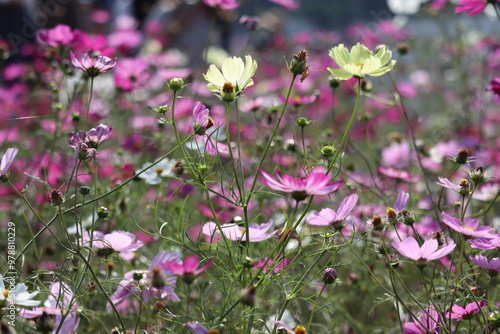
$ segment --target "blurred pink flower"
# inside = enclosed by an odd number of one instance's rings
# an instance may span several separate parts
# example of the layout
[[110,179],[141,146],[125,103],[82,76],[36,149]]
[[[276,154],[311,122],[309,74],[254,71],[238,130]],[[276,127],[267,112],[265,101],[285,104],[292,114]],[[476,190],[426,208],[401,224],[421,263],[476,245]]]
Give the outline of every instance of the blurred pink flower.
[[[267,272],[269,268],[270,267],[274,267],[273,270],[274,273],[278,273],[285,269],[290,264],[290,260],[287,258],[282,257],[276,260],[269,258],[264,258],[262,259],[258,262],[253,265],[254,268],[258,268],[263,267],[263,272]],[[274,266],[275,261],[277,264]]]
[[60,24],[51,29],[40,31],[37,36],[39,41],[43,43],[55,47],[73,46],[78,40],[80,35],[80,31],[76,30],[72,31],[70,27],[64,24]]
[[466,320],[470,320],[474,314],[478,313],[481,309],[487,305],[486,301],[477,302],[473,302],[468,304],[464,308],[456,304],[452,306],[452,311],[446,313],[445,318],[449,318],[454,319],[458,321],[465,319]]
[[461,186],[453,183],[446,178],[440,177],[438,177],[440,182],[436,182],[436,184],[448,189],[454,190],[455,191],[459,191],[461,190]]
[[116,58],[114,59],[104,56],[98,56],[90,57],[90,51],[86,51],[83,55],[79,61],[76,57],[72,51],[70,51],[70,56],[72,64],[77,68],[86,73],[91,77],[95,77],[102,73],[107,72],[115,67],[116,63]]
[[209,329],[202,325],[196,321],[193,321],[183,324],[183,326],[189,329],[192,333],[197,334],[209,334]]
[[412,322],[408,322],[404,324],[404,334],[436,334],[441,332],[440,323],[442,320],[441,316],[436,310],[431,307],[427,307],[425,311],[420,314],[419,321]]
[[379,172],[384,175],[391,178],[398,179],[408,182],[415,182],[419,181],[422,177],[421,175],[414,175],[406,171],[396,169],[392,167],[389,167],[379,166],[378,169]]
[[500,251],[500,237],[499,235],[495,235],[496,237],[492,239],[480,238],[475,239],[473,240],[469,240],[469,244],[470,243],[472,248],[480,249],[484,250],[499,249]]
[[18,148],[8,148],[2,158],[0,162],[0,177],[8,173],[9,169],[15,158],[18,152]]
[[218,7],[225,10],[229,10],[238,8],[240,5],[237,0],[202,0],[205,5],[212,7]]
[[[259,242],[270,238],[276,234],[278,230],[268,233],[267,232],[273,224],[273,219],[268,222],[260,225],[255,223],[250,225],[248,233],[250,243],[251,242]],[[225,224],[221,226],[222,230],[227,239],[234,241],[246,241],[246,232],[245,228],[239,225],[235,224]],[[202,230],[204,234],[210,237],[212,242],[216,242],[221,236],[221,233],[219,229],[216,224],[212,222],[208,222],[203,226]]]
[[327,174],[320,172],[315,172],[310,174],[303,178],[298,178],[288,175],[283,175],[278,171],[276,172],[277,180],[276,180],[269,174],[263,170],[259,170],[264,177],[260,179],[265,185],[272,189],[285,192],[291,193],[292,197],[297,201],[301,201],[310,195],[326,195],[338,190],[344,181],[342,180],[331,183],[330,182],[331,177]]
[[455,9],[455,13],[465,12],[469,15],[476,15],[482,12],[483,12],[487,5],[492,0],[461,0]]
[[114,74],[115,86],[126,91],[132,91],[138,88],[143,86],[149,79],[150,75],[148,71],[148,62],[144,59],[139,57],[137,58],[128,58],[120,59],[115,69]]
[[408,204],[410,200],[410,195],[407,193],[403,191],[400,193],[399,193],[396,201],[394,205],[394,210],[398,213],[402,211]]
[[[119,286],[111,298],[112,302],[117,306],[133,295],[138,296],[142,295],[143,301],[147,303],[150,298],[167,299],[178,302],[180,300],[174,291],[177,279],[173,273],[163,268],[163,264],[173,261],[180,261],[180,255],[166,251],[160,251],[151,262],[148,270],[133,270],[124,274],[124,279],[120,281]],[[164,282],[153,282],[159,274]],[[161,287],[158,283],[164,283]]]
[[298,0],[268,0],[273,3],[281,6],[287,9],[291,10],[295,10],[299,8],[300,6],[300,1]]
[[500,77],[498,77],[491,80],[489,87],[486,89],[490,91],[491,91],[496,95],[500,96]]
[[328,208],[322,209],[319,213],[315,212],[314,214],[307,219],[307,223],[311,225],[321,226],[332,225],[337,225],[342,223],[352,211],[358,200],[358,194],[354,194],[349,196],[344,199],[336,210]]
[[210,267],[213,261],[211,258],[204,267],[199,268],[200,262],[198,256],[193,255],[186,257],[186,258],[183,264],[176,261],[170,261],[166,263],[162,263],[161,267],[177,275],[182,276],[182,278],[185,282],[190,283],[200,274],[206,270]]
[[460,233],[470,238],[489,238],[487,239],[495,238],[495,235],[489,232],[493,231],[493,228],[488,226],[479,226],[479,220],[475,219],[467,218],[462,222],[459,218],[453,217],[449,215],[442,211],[442,216],[443,222],[455,231]]
[[393,242],[393,247],[401,254],[406,257],[416,261],[420,263],[423,263],[441,258],[453,251],[457,244],[452,243],[438,250],[438,241],[434,239],[429,240],[425,241],[421,248],[418,243],[414,238],[410,236],[400,241]]
[[55,316],[55,320],[54,325],[57,329],[65,314],[64,321],[60,328],[59,333],[62,334],[66,334],[75,333],[79,325],[80,319],[77,312],[79,305],[74,301],[73,294],[69,286],[62,282],[56,282],[51,285],[50,292],[51,293],[45,302],[43,307],[36,307],[31,310],[23,309],[20,311],[19,316],[27,319],[31,319],[39,317],[44,313]]
[[479,266],[487,270],[490,275],[494,276],[500,273],[500,258],[496,257],[488,261],[488,258],[482,255],[477,255],[473,257],[471,255],[470,259]]

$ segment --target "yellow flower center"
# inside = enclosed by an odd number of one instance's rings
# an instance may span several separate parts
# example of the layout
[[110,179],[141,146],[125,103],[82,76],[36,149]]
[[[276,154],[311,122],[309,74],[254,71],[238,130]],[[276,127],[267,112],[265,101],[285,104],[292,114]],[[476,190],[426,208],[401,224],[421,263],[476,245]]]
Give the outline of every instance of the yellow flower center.
[[294,331],[295,333],[296,334],[306,334],[306,328],[302,326],[300,326],[300,325],[296,327]]
[[470,226],[464,225],[461,227],[472,231],[476,231],[476,229]]
[[208,334],[219,334],[220,332],[219,331],[215,329],[210,329],[212,330],[209,330]]
[[156,169],[156,173],[159,175],[161,175],[163,172],[164,171],[163,168],[159,167]]
[[3,292],[4,299],[8,299],[9,295],[9,289],[5,289]]
[[363,63],[355,63],[355,66],[360,67],[358,68],[363,69],[364,65]]

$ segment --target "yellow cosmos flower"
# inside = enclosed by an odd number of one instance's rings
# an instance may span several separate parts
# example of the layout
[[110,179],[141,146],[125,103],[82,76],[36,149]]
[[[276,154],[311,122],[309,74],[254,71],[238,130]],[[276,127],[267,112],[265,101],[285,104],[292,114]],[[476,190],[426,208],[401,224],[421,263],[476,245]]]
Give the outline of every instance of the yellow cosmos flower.
[[365,46],[359,43],[352,47],[350,51],[342,44],[339,45],[331,49],[329,53],[330,57],[336,62],[340,69],[328,68],[332,75],[333,76],[341,80],[347,80],[353,77],[359,78],[363,78],[367,76],[380,76],[391,70],[397,61],[391,59],[392,53],[388,48],[384,47],[379,48],[375,54]]
[[206,74],[204,74],[204,78],[208,81],[207,88],[214,93],[225,102],[231,102],[241,95],[244,89],[254,84],[252,78],[257,68],[257,63],[251,56],[247,55],[244,63],[242,59],[238,57],[231,57],[224,60],[222,64],[222,72],[213,64],[210,66]]

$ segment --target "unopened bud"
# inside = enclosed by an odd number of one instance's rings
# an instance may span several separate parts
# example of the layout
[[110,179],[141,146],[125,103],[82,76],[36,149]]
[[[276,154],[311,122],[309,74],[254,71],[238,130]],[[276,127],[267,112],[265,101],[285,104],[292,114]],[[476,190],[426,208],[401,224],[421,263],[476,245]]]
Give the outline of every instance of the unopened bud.
[[50,202],[53,206],[60,206],[64,201],[64,197],[62,193],[59,189],[53,189],[50,194],[49,198]]
[[468,195],[470,192],[470,184],[468,180],[464,179],[462,179],[459,185],[462,188],[459,191],[460,194],[464,196]]
[[326,157],[332,156],[335,152],[335,147],[330,145],[325,145],[327,146],[323,146],[322,150],[321,148],[321,153]]
[[165,286],[165,278],[161,269],[157,267],[155,267],[152,269],[151,276],[151,285],[156,288],[161,288]]
[[301,82],[305,80],[307,77],[309,73],[309,67],[307,64],[307,51],[305,50],[301,50],[301,51],[294,55],[290,64],[289,70],[295,75],[302,75],[301,80]]
[[397,49],[400,55],[404,55],[408,54],[409,48],[407,43],[398,43],[397,45]]
[[105,207],[99,207],[97,211],[98,217],[103,219],[108,217],[109,213],[108,214],[108,209]]
[[185,85],[184,80],[181,78],[173,78],[168,82],[168,86],[171,90],[175,92],[181,90]]
[[240,300],[242,304],[248,306],[252,306],[255,304],[256,298],[256,289],[258,289],[254,286],[253,286],[243,290],[241,294]]
[[464,148],[465,149],[460,149],[455,156],[454,161],[459,164],[466,164],[468,160],[468,156],[469,154],[468,150]]
[[302,128],[310,124],[311,122],[310,120],[304,117],[299,117],[297,120],[296,124],[300,127],[302,127]]
[[333,268],[327,268],[323,270],[322,275],[322,279],[325,284],[332,284],[337,280],[338,276],[336,270]]
[[476,185],[478,185],[484,182],[485,180],[485,171],[484,167],[480,166],[479,166],[471,172],[470,171],[469,176],[471,179],[475,184]]
[[382,218],[380,216],[376,215],[375,217],[374,215],[371,222],[374,230],[379,231],[383,229],[383,225]]
[[81,194],[84,195],[88,195],[90,193],[91,189],[90,187],[86,186],[80,186],[78,189]]

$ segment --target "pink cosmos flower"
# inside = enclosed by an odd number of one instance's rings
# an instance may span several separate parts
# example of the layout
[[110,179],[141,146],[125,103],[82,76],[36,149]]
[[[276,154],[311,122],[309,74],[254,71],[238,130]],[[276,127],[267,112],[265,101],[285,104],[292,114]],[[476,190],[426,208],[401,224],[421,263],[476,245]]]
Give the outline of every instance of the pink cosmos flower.
[[123,89],[125,91],[129,92],[141,87],[150,79],[150,75],[148,69],[148,62],[144,59],[139,57],[137,58],[125,58],[121,59],[116,66],[114,73],[115,84],[117,88]]
[[298,0],[268,0],[271,2],[281,6],[287,9],[291,10],[295,10],[299,8],[300,6],[300,1]]
[[500,96],[500,77],[496,77],[498,78],[494,78],[490,83],[490,86],[486,89],[490,91],[491,91],[496,95]]
[[414,182],[418,181],[423,177],[420,175],[414,175],[406,171],[396,169],[392,167],[389,167],[379,166],[378,169],[379,172],[384,175],[391,178],[398,179],[408,182]]
[[70,51],[70,56],[72,64],[77,68],[86,73],[91,77],[95,77],[102,73],[104,73],[114,68],[116,64],[116,58],[114,59],[104,56],[98,56],[90,57],[90,51],[85,51],[83,55],[79,61],[76,57],[72,51]]
[[209,329],[202,325],[196,321],[193,321],[183,324],[183,326],[189,329],[192,333],[197,334],[209,334]]
[[431,307],[428,307],[425,312],[422,313],[419,318],[419,321],[404,323],[404,334],[436,334],[441,332],[440,323],[442,321],[441,316],[438,312]]
[[72,132],[68,134],[70,138],[68,142],[69,146],[75,149],[82,143],[86,144],[90,148],[97,149],[101,143],[110,138],[113,129],[103,124],[101,124],[95,128],[93,128],[86,132],[82,130],[76,133]]
[[290,260],[287,258],[280,257],[276,262],[274,259],[268,258],[264,258],[259,261],[259,262],[254,264],[253,266],[254,268],[258,268],[263,267],[263,272],[267,272],[270,267],[272,267],[275,262],[279,263],[274,267],[273,271],[274,273],[278,273],[285,269],[290,264]]
[[438,241],[433,239],[425,241],[421,248],[418,243],[414,238],[410,236],[400,241],[393,242],[393,247],[401,254],[406,257],[416,261],[420,263],[423,263],[441,258],[453,251],[457,244],[452,243],[438,250]]
[[312,216],[308,218],[306,222],[311,225],[320,226],[324,226],[331,225],[333,226],[341,224],[351,213],[358,200],[358,194],[354,194],[349,196],[344,199],[336,210],[328,208],[322,209],[319,213],[315,212]]
[[142,291],[143,301],[147,303],[150,298],[168,299],[176,302],[180,301],[179,297],[175,294],[174,290],[177,279],[173,272],[164,269],[162,265],[171,261],[175,261],[180,262],[180,255],[166,251],[160,251],[152,261],[148,270],[133,270],[124,274],[124,279],[120,281],[119,286],[111,298],[112,302],[117,306],[133,295],[140,296]]
[[491,276],[494,276],[500,273],[500,258],[497,257],[492,259],[488,261],[488,258],[482,255],[477,255],[474,257],[470,257],[471,260],[478,265],[483,268],[486,269]]
[[476,15],[482,12],[483,12],[487,5],[487,4],[492,1],[484,0],[461,0],[455,9],[455,13],[465,12],[469,15]]
[[486,238],[488,239],[495,238],[495,235],[490,233],[493,229],[492,227],[484,226],[479,226],[479,220],[476,219],[466,218],[463,223],[459,218],[453,217],[443,212],[442,211],[442,216],[443,222],[455,231],[460,233],[470,238]]
[[499,249],[500,251],[500,236],[496,235],[496,237],[492,239],[480,238],[478,238],[473,240],[469,240],[469,244],[470,243],[472,248],[480,249],[485,250]]
[[488,304],[487,303],[486,301],[482,301],[478,303],[474,301],[474,302],[468,304],[464,308],[456,304],[452,306],[452,311],[446,313],[445,317],[448,318],[454,319],[458,321],[463,320],[463,319],[468,320],[472,318],[473,314],[477,313]]
[[272,189],[285,192],[289,192],[296,201],[301,201],[310,195],[326,195],[338,190],[344,181],[342,180],[332,183],[330,183],[330,176],[321,172],[314,172],[303,178],[299,178],[299,179],[289,175],[283,175],[278,171],[276,172],[277,180],[273,179],[272,176],[263,170],[260,171],[264,177],[260,179],[265,185]]
[[453,190],[458,192],[459,191],[461,190],[461,186],[453,183],[446,178],[438,177],[440,182],[437,182],[435,183],[445,188]]
[[15,158],[18,152],[18,148],[8,148],[2,158],[0,162],[0,177],[8,173],[9,169]]
[[204,267],[199,268],[200,262],[198,256],[192,255],[186,258],[183,264],[176,261],[170,261],[166,263],[162,263],[161,265],[164,269],[182,277],[183,280],[188,283],[192,283],[195,278],[210,267],[213,261],[211,258]]
[[[107,234],[97,231],[94,232],[93,237],[92,247],[99,249],[105,254],[114,251],[118,252],[121,258],[128,260],[132,260],[134,256],[133,252],[137,251],[139,249],[144,245],[141,241],[137,240],[135,235],[129,232],[117,230]],[[84,231],[83,236],[84,243],[89,244],[90,237],[87,231]]]
[[78,304],[74,302],[73,293],[69,287],[64,282],[54,282],[50,289],[51,294],[45,302],[43,307],[36,307],[31,310],[23,309],[20,311],[19,316],[27,319],[31,319],[39,317],[44,313],[55,316],[54,329],[53,334],[55,332],[63,318],[62,315],[67,314],[59,332],[61,334],[68,334],[76,332],[79,325],[80,319],[77,313]]
[[78,40],[81,33],[77,30],[72,31],[70,27],[63,24],[58,24],[54,28],[38,32],[38,40],[43,43],[55,47],[73,46]]
[[402,211],[408,204],[410,200],[410,195],[407,193],[403,191],[402,191],[398,196],[394,206],[394,210],[398,213]]
[[[255,223],[250,225],[248,233],[250,242],[259,242],[270,238],[276,234],[278,230],[268,233],[267,232],[273,224],[273,220],[268,221],[270,222],[261,225]],[[226,238],[233,241],[246,241],[246,232],[245,228],[236,224],[225,224],[221,226],[221,227]],[[215,242],[221,237],[221,233],[216,224],[212,222],[209,222],[203,225],[202,232],[206,235],[211,237],[212,242]]]
[[218,7],[225,10],[230,10],[238,8],[240,5],[237,0],[202,0],[204,4],[205,4],[210,7]]

